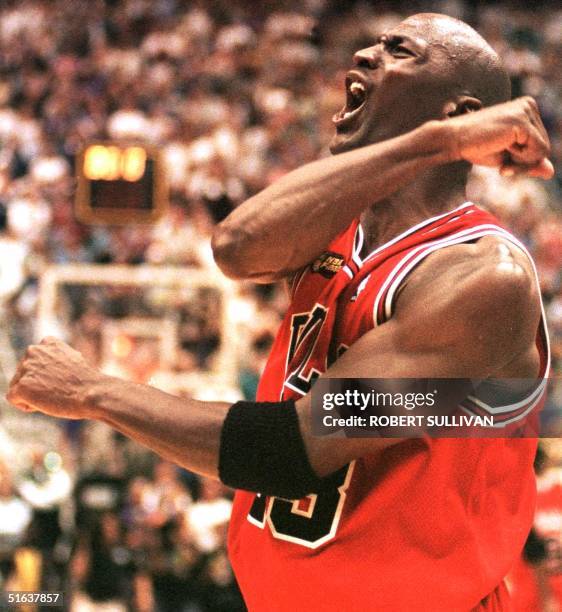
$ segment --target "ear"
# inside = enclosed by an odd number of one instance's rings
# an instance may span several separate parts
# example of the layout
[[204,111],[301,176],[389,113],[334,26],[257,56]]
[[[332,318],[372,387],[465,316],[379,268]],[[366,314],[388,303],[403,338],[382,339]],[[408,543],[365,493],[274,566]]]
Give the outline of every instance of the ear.
[[453,117],[480,110],[483,106],[482,102],[477,98],[466,95],[462,95],[455,100],[447,102],[444,107],[443,112],[444,118]]

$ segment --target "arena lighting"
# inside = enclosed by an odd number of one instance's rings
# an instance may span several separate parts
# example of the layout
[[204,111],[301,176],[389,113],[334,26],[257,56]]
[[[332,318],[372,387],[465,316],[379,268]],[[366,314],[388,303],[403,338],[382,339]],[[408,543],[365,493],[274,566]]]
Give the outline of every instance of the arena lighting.
[[88,144],[77,157],[77,184],[75,212],[78,220],[90,224],[117,224],[150,223],[156,221],[167,209],[167,189],[161,153],[156,147],[138,143],[106,142],[94,142]]
[[92,145],[85,150],[83,164],[83,173],[88,180],[104,180],[111,181],[121,179],[131,182],[139,181],[144,175],[146,171],[147,152],[143,147],[132,146],[122,149],[114,145]]

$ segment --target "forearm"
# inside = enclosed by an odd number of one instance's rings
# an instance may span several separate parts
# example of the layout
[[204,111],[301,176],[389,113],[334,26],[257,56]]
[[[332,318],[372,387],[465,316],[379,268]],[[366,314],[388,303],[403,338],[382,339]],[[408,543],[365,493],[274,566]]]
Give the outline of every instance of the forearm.
[[173,396],[154,388],[110,377],[104,377],[87,391],[88,414],[92,418],[104,422],[132,439],[146,446],[165,458],[191,471],[217,479],[221,428],[230,404],[219,402],[203,402]]
[[[102,377],[86,391],[84,416],[103,422],[137,442],[149,448],[164,458],[200,475],[218,479],[223,425],[231,404],[219,402],[202,402],[173,396],[151,387],[111,377]],[[299,402],[297,406],[304,444],[317,474],[326,476],[348,462],[347,455],[353,452],[353,441],[348,441],[344,455],[337,454],[332,460],[322,444],[315,444],[310,429],[310,402],[308,397]],[[262,432],[253,413],[245,419],[245,427],[236,437],[237,452],[243,453],[237,466],[244,475],[244,457],[264,445],[271,448],[271,442],[264,436],[269,428]],[[288,441],[284,437],[286,433],[283,427],[277,433],[284,441],[276,440],[273,446],[282,448]],[[254,485],[241,482],[239,486],[249,490],[259,490]],[[255,463],[267,465],[267,452]],[[272,415],[271,409],[260,407],[258,411],[266,410]],[[248,427],[251,432],[251,439],[247,439]]]
[[[204,402],[172,396],[155,388],[111,377],[102,377],[86,391],[87,416],[105,423],[135,441],[149,448],[164,458],[198,474],[218,479],[221,434],[224,422],[231,404],[219,402]],[[319,440],[315,439],[310,430],[310,397],[303,399],[297,405],[304,443],[308,450],[314,467],[320,475],[324,476],[336,470],[347,461],[336,455],[335,462]],[[347,447],[352,446],[353,442],[349,440]],[[347,454],[352,449],[346,448]]]
[[232,277],[278,277],[298,269],[320,254],[330,241],[366,208],[388,197],[426,170],[450,161],[445,124],[437,121],[428,123],[409,133],[399,137],[310,163],[290,173],[242,204],[217,228],[213,241],[215,257],[223,272]]

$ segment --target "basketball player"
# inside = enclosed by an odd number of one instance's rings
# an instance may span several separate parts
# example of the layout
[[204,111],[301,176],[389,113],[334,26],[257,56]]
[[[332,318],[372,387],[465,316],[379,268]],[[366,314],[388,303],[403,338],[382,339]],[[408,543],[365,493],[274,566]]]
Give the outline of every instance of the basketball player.
[[[522,173],[547,179],[553,175],[548,140],[533,99],[510,100],[509,80],[496,54],[476,32],[461,22],[436,14],[420,14],[408,19],[357,54],[346,80],[346,104],[334,118],[333,157],[303,166],[241,205],[217,230],[214,242],[216,260],[228,276],[266,281],[289,279],[292,301],[275,342],[255,402],[207,403],[173,397],[153,388],[105,376],[87,364],[78,352],[52,338],[29,348],[11,384],[9,400],[20,409],[69,418],[97,418],[194,472],[219,479],[238,490],[230,529],[229,550],[249,610],[415,611],[508,610],[509,598],[503,579],[521,550],[532,521],[534,497],[534,440],[331,438],[311,435],[309,390],[316,377],[528,377],[539,380],[548,374],[548,346],[535,271],[526,249],[489,214],[465,201],[464,189],[471,164],[489,165],[506,174]],[[540,400],[536,393],[514,405],[498,407],[505,422],[514,422]],[[465,407],[469,411],[494,411],[483,404]]]

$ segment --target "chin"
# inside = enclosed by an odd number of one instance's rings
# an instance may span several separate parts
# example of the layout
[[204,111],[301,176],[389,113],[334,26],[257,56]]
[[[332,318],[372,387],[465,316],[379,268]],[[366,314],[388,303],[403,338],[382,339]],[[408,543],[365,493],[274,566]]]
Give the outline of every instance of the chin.
[[335,134],[328,145],[328,148],[331,154],[334,155],[341,153],[345,151],[345,142],[342,142],[338,134]]
[[350,134],[344,134],[336,132],[328,145],[330,152],[334,155],[355,149],[364,145],[360,140],[360,136],[357,132]]
[[399,129],[389,129],[389,125],[385,130],[379,121],[376,125],[364,123],[350,133],[340,132],[336,131],[328,146],[330,152],[334,155],[387,140],[400,135],[417,127],[417,125]]
[[332,138],[328,146],[330,152],[334,155],[345,152],[375,143],[377,140],[371,133],[365,133],[367,130],[359,128],[359,129],[350,133],[340,133],[336,132]]

